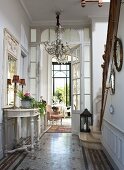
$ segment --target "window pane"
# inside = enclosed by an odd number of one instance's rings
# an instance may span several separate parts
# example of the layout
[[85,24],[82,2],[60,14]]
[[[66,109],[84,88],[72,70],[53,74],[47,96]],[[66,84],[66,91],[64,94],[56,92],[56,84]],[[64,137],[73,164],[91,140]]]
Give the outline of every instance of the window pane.
[[60,66],[61,70],[66,70],[66,65],[62,65]]
[[31,47],[31,61],[34,62],[36,61],[36,47]]
[[66,69],[69,70],[69,65],[66,65]]
[[69,71],[66,72],[67,77],[69,77]]
[[[57,98],[58,102],[62,102],[59,100],[58,101],[59,96],[57,95],[61,94],[62,100],[63,103],[67,106],[69,106],[71,102],[70,99],[70,73],[71,69],[70,71],[70,64],[65,65],[59,64],[54,63],[53,66],[53,74],[54,72],[53,79],[55,81],[52,81],[53,89],[52,87],[53,91],[52,89],[53,94],[52,92],[53,96],[55,96]],[[68,67],[68,71],[66,70]]]
[[31,29],[31,42],[36,42],[36,29]]
[[76,70],[77,74],[77,78],[80,78],[80,63],[77,63],[77,72]]
[[66,77],[66,71],[62,71],[64,72],[55,72],[54,77]]
[[78,48],[77,51],[77,61],[79,61],[80,55],[80,48]]
[[76,110],[76,95],[73,95],[73,110]]
[[90,62],[84,62],[84,77],[90,77]]
[[73,66],[73,78],[75,79],[77,77],[76,68],[77,65],[75,63]]
[[76,80],[73,80],[73,94],[76,94],[77,91]]
[[32,77],[36,77],[36,63],[31,63],[31,69],[30,76]]
[[60,70],[60,65],[54,65],[54,70]]
[[80,94],[80,79],[77,79],[77,94]]
[[77,110],[80,110],[80,95],[77,95],[77,108],[76,106]]

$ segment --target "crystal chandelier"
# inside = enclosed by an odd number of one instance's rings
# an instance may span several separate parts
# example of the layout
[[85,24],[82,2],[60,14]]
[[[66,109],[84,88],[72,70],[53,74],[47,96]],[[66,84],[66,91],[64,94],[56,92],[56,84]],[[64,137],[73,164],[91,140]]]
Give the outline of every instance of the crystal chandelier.
[[63,29],[60,24],[59,20],[60,12],[56,12],[56,17],[57,21],[55,33],[56,33],[56,40],[52,42],[51,43],[47,41],[48,42],[44,42],[45,48],[45,49],[48,53],[48,54],[52,55],[52,59],[53,57],[57,62],[62,64],[63,63],[67,63],[68,61],[68,56],[70,56],[70,49],[67,43],[65,45],[62,41],[62,34],[64,30]]

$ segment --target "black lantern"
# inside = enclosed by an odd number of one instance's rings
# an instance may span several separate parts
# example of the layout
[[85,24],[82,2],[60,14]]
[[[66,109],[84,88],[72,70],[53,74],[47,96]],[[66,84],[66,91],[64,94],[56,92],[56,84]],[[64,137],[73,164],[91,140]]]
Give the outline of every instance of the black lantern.
[[90,132],[90,130],[89,126],[93,124],[92,114],[87,110],[89,109],[85,109],[83,113],[80,114],[80,132]]

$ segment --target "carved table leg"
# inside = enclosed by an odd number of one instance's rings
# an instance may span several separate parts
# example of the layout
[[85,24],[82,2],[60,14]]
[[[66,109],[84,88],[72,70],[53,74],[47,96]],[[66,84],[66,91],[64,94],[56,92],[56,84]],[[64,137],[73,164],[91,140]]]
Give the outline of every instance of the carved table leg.
[[31,117],[31,123],[30,121],[31,129],[31,151],[33,154],[34,150],[34,117]]

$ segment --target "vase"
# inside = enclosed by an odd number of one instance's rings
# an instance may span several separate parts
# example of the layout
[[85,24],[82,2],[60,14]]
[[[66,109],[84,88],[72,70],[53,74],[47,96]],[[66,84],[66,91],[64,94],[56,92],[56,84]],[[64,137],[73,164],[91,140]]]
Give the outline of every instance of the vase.
[[22,108],[31,108],[31,101],[29,100],[21,100],[21,104]]

